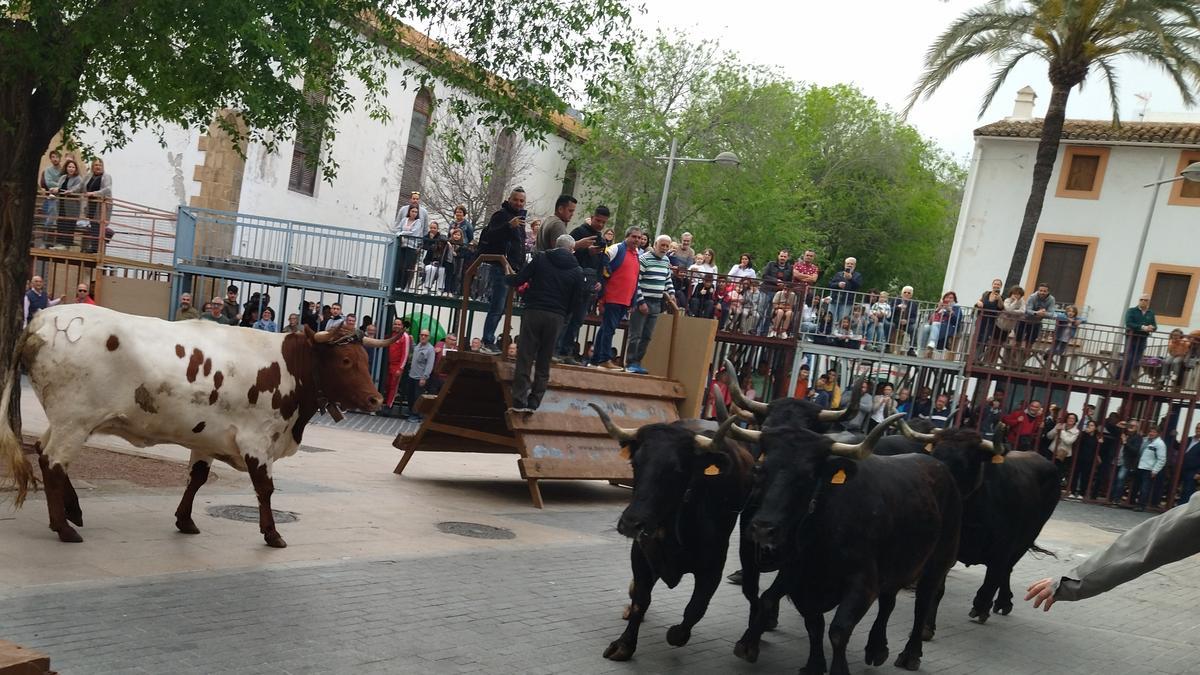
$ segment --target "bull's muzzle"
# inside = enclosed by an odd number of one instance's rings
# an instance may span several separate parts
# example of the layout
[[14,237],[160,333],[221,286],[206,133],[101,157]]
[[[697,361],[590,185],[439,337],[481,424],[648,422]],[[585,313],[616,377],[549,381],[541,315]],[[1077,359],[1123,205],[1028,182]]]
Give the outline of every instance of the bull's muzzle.
[[776,542],[778,530],[774,524],[756,519],[752,521],[750,529],[751,537],[756,544],[765,548],[774,548]]

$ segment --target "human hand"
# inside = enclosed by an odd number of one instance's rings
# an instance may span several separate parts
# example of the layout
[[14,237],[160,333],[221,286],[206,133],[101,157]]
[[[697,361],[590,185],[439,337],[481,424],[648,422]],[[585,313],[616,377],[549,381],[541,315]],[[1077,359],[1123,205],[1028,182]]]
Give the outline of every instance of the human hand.
[[517,216],[508,221],[511,227],[515,227],[514,228],[523,226],[524,222],[524,218]]
[[845,282],[838,282],[838,287],[844,289],[846,284]]
[[426,383],[426,379],[423,378],[419,380],[419,386],[424,387],[425,387]]
[[638,310],[640,314],[644,315],[648,315],[648,306],[645,302],[638,305]]
[[1050,578],[1045,578],[1030,585],[1024,598],[1026,601],[1033,600],[1035,609],[1040,607],[1045,611],[1049,611],[1051,607],[1055,602],[1054,593],[1054,579]]

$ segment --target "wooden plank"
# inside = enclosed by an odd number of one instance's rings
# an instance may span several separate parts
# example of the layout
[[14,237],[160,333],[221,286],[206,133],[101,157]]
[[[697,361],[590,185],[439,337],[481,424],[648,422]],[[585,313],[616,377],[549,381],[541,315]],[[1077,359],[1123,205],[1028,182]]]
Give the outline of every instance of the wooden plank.
[[[566,412],[544,412],[540,410],[532,414],[519,414],[507,413],[509,428],[516,432],[542,432],[566,435],[607,436],[607,432],[600,418],[589,409],[591,415]],[[656,422],[670,422],[675,420],[664,415],[662,420],[633,419],[622,417],[614,417],[614,421],[618,426],[634,428]],[[663,402],[653,402],[663,406]]]
[[557,479],[609,480],[633,480],[632,469],[628,462],[617,458],[610,461],[591,461],[587,462],[550,458],[519,458],[518,463],[522,478]]
[[434,431],[453,436],[504,446],[509,446],[515,449],[518,445],[517,439],[512,436],[504,436],[468,428],[458,427],[428,421],[425,426],[428,431]]
[[411,446],[416,436],[402,436],[392,445],[404,451],[439,452],[457,452],[491,454],[518,454],[518,449],[511,446],[504,446],[435,432],[431,432],[423,437],[420,442],[420,447]]
[[0,675],[49,675],[53,673],[50,669],[50,658],[46,655],[39,652],[4,640],[0,640]]

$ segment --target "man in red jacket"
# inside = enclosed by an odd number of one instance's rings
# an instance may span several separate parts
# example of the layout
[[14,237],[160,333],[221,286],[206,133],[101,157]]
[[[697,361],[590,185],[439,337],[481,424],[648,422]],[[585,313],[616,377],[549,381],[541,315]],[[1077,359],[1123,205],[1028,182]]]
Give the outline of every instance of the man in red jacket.
[[637,227],[629,227],[626,232],[624,241],[608,247],[605,251],[605,270],[607,274],[601,298],[603,306],[601,325],[594,340],[592,364],[602,369],[619,372],[625,369],[612,361],[612,341],[616,330],[631,306],[639,307],[639,311],[645,313],[649,309],[642,303],[638,287],[640,268],[638,246],[643,231]]
[[390,409],[393,405],[401,379],[402,374],[407,364],[411,349],[412,337],[406,332],[409,326],[407,319],[396,318],[393,323],[392,330],[393,334],[400,334],[400,338],[388,345],[387,361],[388,365],[388,387],[385,408]]
[[1037,440],[1042,427],[1042,406],[1040,402],[1035,400],[1030,402],[1025,409],[1014,411],[1005,416],[1001,420],[1009,429],[1007,440],[1013,449],[1035,451],[1037,447]]

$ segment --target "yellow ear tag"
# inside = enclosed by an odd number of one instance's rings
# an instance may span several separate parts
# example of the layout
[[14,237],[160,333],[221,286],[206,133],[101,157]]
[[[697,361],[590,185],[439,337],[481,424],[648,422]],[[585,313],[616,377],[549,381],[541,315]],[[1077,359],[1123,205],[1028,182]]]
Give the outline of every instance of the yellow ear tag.
[[933,449],[933,444],[931,443],[927,443],[924,447],[924,452],[929,453],[931,453]]
[[1001,455],[993,455],[992,460],[991,458],[991,463],[996,464],[1001,464],[1005,462],[1005,457]]
[[845,483],[846,479],[846,474],[844,470],[840,469],[831,477],[830,483],[836,485],[840,485]]
[[622,445],[618,454],[620,458],[626,460],[630,459],[631,454],[630,449],[628,445]]
[[715,476],[720,474],[720,470],[717,465],[713,464],[708,466],[703,472],[705,476]]

